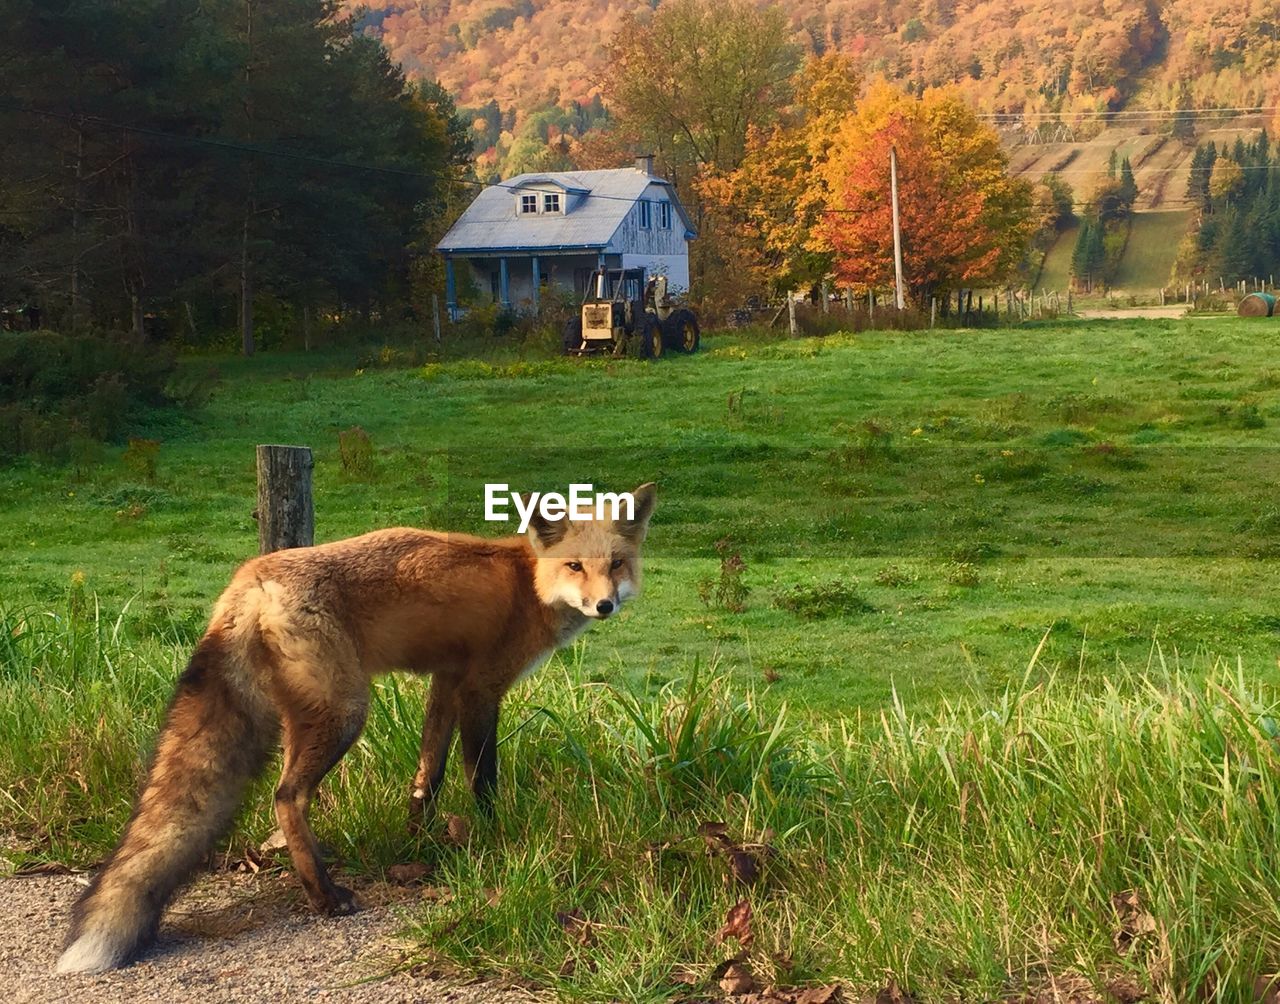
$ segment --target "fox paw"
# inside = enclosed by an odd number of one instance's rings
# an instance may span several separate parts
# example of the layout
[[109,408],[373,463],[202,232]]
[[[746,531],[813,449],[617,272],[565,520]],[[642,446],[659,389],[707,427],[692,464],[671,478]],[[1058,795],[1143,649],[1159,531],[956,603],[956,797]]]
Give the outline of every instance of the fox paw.
[[350,915],[356,913],[360,910],[360,906],[352,890],[345,887],[335,885],[329,892],[324,902],[318,905],[318,911],[327,916],[333,917]]

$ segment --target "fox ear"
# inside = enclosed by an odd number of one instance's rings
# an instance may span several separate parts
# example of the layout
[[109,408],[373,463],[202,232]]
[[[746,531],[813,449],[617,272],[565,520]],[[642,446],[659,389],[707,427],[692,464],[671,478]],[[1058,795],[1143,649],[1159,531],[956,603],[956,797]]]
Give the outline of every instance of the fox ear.
[[[556,520],[549,520],[542,515],[540,507],[534,506],[529,518],[527,535],[536,548],[549,548],[563,539],[567,532],[570,521],[566,518]],[[521,507],[529,505],[531,497],[527,495],[520,495]]]
[[634,489],[631,494],[635,502],[632,519],[619,519],[616,523],[616,529],[625,536],[632,538],[638,542],[643,540],[646,534],[648,525],[656,504],[656,487],[654,483],[648,482]]

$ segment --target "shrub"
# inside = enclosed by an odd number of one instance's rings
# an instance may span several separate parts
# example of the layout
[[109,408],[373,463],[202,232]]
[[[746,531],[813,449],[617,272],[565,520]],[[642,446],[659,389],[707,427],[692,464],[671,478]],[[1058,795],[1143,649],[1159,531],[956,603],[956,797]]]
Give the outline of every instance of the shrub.
[[372,442],[367,432],[357,425],[347,430],[338,432],[340,460],[343,472],[350,477],[363,480],[369,479],[374,474],[374,460]]
[[915,576],[909,571],[896,564],[890,564],[878,570],[875,576],[875,582],[879,585],[891,588],[898,588],[909,584],[915,580]]
[[980,577],[977,567],[970,562],[958,561],[952,563],[948,569],[946,577],[949,584],[967,588],[974,588],[980,585]]
[[78,435],[114,442],[124,433],[131,415],[140,407],[168,404],[166,388],[175,366],[171,352],[106,334],[65,335],[50,331],[0,332],[0,459],[30,454],[61,460],[69,458],[72,440]]
[[774,605],[805,620],[819,620],[831,617],[851,617],[874,612],[875,608],[858,594],[854,584],[838,579],[810,584],[797,584],[786,589],[775,596]]

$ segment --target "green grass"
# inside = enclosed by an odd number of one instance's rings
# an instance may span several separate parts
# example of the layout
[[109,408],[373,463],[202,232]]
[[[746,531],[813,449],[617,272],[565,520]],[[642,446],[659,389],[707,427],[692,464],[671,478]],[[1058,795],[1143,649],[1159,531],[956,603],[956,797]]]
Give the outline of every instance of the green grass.
[[1168,286],[1178,247],[1188,231],[1191,219],[1191,211],[1171,211],[1167,212],[1140,212],[1133,215],[1130,237],[1113,282],[1115,289],[1125,292],[1143,293]]
[[[156,414],[137,431],[163,441],[153,481],[130,471],[118,450],[85,470],[28,464],[0,473],[0,791],[0,826],[10,859],[94,860],[117,836],[163,703],[211,604],[235,565],[254,550],[253,444],[302,441],[315,448],[318,536],[326,540],[397,523],[481,530],[483,480],[542,490],[585,479],[613,489],[653,478],[660,487],[643,598],[520,687],[506,712],[500,820],[463,851],[403,837],[405,795],[416,757],[422,686],[412,679],[381,682],[369,731],[327,784],[315,814],[320,835],[356,871],[422,857],[453,898],[422,909],[424,949],[468,968],[533,978],[577,999],[661,998],[682,966],[703,980],[730,950],[713,939],[740,890],[726,887],[724,861],[704,856],[697,825],[722,820],[737,839],[773,843],[779,858],[750,893],[757,923],[751,963],[762,978],[794,982],[841,979],[870,990],[893,978],[922,998],[993,999],[1077,977],[1098,985],[1127,974],[1168,999],[1244,999],[1254,977],[1277,971],[1274,697],[1280,651],[1278,457],[1280,375],[1256,324],[1196,319],[775,341],[754,335],[708,337],[704,354],[655,364],[561,361],[510,348],[440,365],[408,366],[401,351],[220,361],[222,388],[194,419]],[[571,947],[554,914],[576,908],[597,925],[572,975],[558,975]],[[343,472],[337,432],[362,425],[376,449],[371,473]],[[1114,897],[1138,889],[1143,928],[1131,950],[1117,952]],[[250,801],[238,839],[270,832],[266,778]],[[470,812],[453,770],[445,809]]]
[[1064,296],[1071,287],[1071,272],[1072,256],[1079,233],[1079,224],[1077,220],[1068,225],[1059,235],[1047,252],[1040,275],[1036,282],[1036,287],[1043,290],[1058,291]]

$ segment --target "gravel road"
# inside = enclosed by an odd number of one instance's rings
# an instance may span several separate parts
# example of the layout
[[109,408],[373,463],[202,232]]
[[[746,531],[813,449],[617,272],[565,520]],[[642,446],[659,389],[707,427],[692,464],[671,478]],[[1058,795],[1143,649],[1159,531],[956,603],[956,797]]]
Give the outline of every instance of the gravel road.
[[390,973],[404,957],[408,946],[396,938],[405,904],[416,895],[410,887],[356,885],[364,910],[352,917],[325,920],[310,913],[293,883],[278,877],[222,874],[201,880],[173,904],[163,920],[159,941],[137,964],[100,976],[56,977],[51,973],[67,929],[70,907],[83,888],[83,880],[68,875],[0,879],[0,1004],[73,1001],[79,1004],[144,1004],[198,1001],[202,1004],[257,1001],[418,1002],[425,1004],[520,1004],[534,999],[521,991],[493,985],[448,983],[434,974]]

